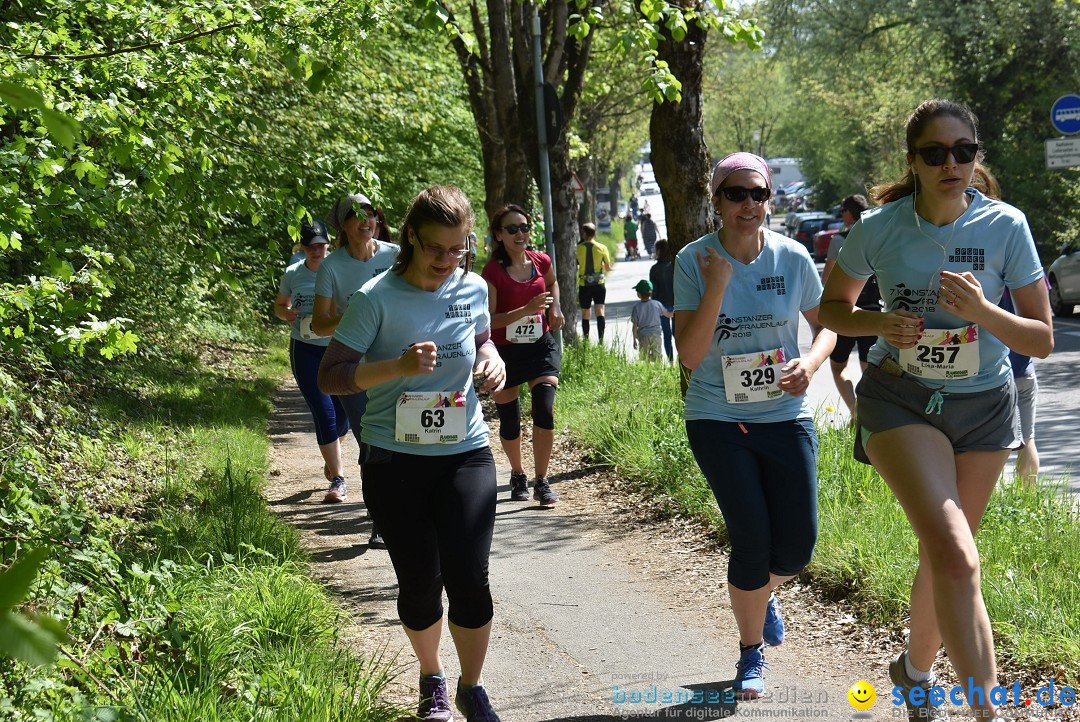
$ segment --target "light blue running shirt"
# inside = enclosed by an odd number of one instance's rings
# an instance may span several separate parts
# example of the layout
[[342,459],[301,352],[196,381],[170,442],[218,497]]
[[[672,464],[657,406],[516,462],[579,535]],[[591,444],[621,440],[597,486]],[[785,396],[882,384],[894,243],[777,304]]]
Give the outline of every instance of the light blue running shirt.
[[349,305],[350,299],[355,292],[371,279],[391,268],[400,249],[398,245],[376,240],[377,248],[375,254],[367,261],[361,261],[353,258],[345,247],[338,248],[323,261],[316,278],[315,293],[320,296],[330,298],[335,302],[338,314],[343,314]]
[[[886,310],[903,309],[924,316],[926,331],[964,327],[970,323],[937,306],[940,271],[971,272],[981,285],[984,297],[992,304],[999,304],[1005,287],[1012,289],[1026,286],[1042,277],[1043,271],[1025,215],[1019,210],[969,187],[966,192],[972,197],[968,209],[955,221],[940,228],[922,219],[917,227],[910,195],[864,213],[850,231],[838,255],[837,263],[851,278],[862,279],[876,274]],[[999,387],[1011,378],[1007,347],[990,333],[977,329],[979,364],[977,373],[966,378],[924,379],[928,385],[957,392],[976,392]],[[900,351],[880,337],[869,353],[869,362],[877,364],[888,354],[899,360]]]
[[783,363],[800,356],[798,342],[799,314],[819,305],[823,288],[815,266],[804,246],[771,231],[764,230],[765,241],[761,253],[748,265],[734,259],[723,247],[716,233],[709,234],[687,245],[677,254],[674,286],[675,312],[697,310],[706,285],[698,267],[697,254],[705,255],[710,247],[732,264],[733,274],[726,289],[710,348],[701,363],[692,373],[686,396],[685,420],[705,419],[725,421],[774,422],[813,417],[813,412],[805,394],[796,397],[784,392],[777,398],[746,403],[733,403],[728,400],[722,358],[726,356],[763,353],[782,348]]
[[[432,341],[438,346],[437,365],[432,374],[398,378],[368,389],[368,404],[363,418],[362,441],[377,447],[418,455],[449,455],[482,448],[488,445],[489,432],[473,384],[472,370],[476,363],[475,335],[490,329],[487,284],[479,275],[458,270],[434,292],[420,290],[391,271],[374,278],[356,293],[333,337],[365,356],[361,362],[374,362],[398,358],[414,343]],[[461,392],[465,395],[465,438],[458,443],[434,444],[416,444],[395,441],[398,400],[404,392]]]
[[283,275],[278,290],[279,294],[285,295],[290,297],[293,309],[297,311],[299,317],[291,323],[291,338],[298,341],[317,346],[327,346],[330,341],[330,336],[322,337],[314,336],[310,338],[303,338],[301,331],[301,323],[312,316],[314,304],[314,295],[316,280],[316,273],[307,267],[306,258],[289,266]]

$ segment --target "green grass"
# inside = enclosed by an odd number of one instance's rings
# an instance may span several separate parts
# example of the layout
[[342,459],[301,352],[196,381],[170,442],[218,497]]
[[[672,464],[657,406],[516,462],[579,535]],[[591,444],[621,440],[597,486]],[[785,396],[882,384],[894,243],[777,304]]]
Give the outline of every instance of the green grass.
[[395,719],[400,712],[377,699],[391,677],[393,659],[359,657],[342,643],[338,633],[348,622],[328,592],[312,580],[296,531],[269,512],[262,494],[268,471],[267,422],[272,391],[287,368],[284,334],[244,333],[209,324],[194,335],[148,341],[137,359],[110,369],[105,383],[92,386],[101,369],[86,370],[88,398],[71,398],[54,388],[46,408],[72,422],[62,426],[46,415],[39,426],[14,427],[28,437],[53,432],[52,446],[20,447],[16,463],[0,465],[0,553],[5,564],[19,547],[50,546],[50,559],[33,591],[30,606],[67,620],[69,637],[55,666],[33,667],[20,663],[0,665],[0,718],[18,720],[199,720],[207,722],[254,720],[319,720],[379,722]]
[[[585,345],[564,348],[558,419],[587,449],[596,463],[605,464],[654,498],[661,515],[682,514],[709,524],[721,540],[726,538],[723,521],[686,442],[678,371],[663,364],[632,363],[607,349]],[[982,561],[983,592],[996,635],[999,654],[1022,667],[1035,670],[1063,669],[1074,684],[1080,676],[1080,516],[1062,501],[1055,486],[1029,487],[1001,484],[994,495],[977,539]],[[853,460],[850,430],[819,427],[819,537],[814,560],[802,575],[828,596],[852,600],[863,621],[893,625],[903,624],[917,559],[916,540],[896,500],[874,469]]]

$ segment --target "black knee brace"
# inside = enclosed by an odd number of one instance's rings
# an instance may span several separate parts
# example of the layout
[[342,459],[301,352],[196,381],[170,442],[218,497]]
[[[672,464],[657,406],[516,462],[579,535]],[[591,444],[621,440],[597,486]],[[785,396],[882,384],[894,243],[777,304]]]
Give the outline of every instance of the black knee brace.
[[520,405],[519,400],[516,396],[513,401],[500,404],[496,402],[496,409],[500,422],[500,437],[508,441],[512,441],[519,438],[521,434]]
[[532,388],[532,414],[534,426],[541,429],[554,430],[553,408],[557,387],[550,383],[544,382],[538,384]]

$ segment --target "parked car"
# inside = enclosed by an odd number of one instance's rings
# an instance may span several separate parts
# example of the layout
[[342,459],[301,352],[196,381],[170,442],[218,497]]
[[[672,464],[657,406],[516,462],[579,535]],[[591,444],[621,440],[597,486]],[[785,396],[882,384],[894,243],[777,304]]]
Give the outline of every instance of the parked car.
[[784,225],[788,236],[793,238],[800,224],[803,220],[814,218],[829,219],[833,217],[828,214],[820,211],[798,212],[793,211],[788,213],[785,218]]
[[843,230],[844,226],[843,220],[834,220],[828,222],[825,227],[814,235],[813,240],[813,249],[812,254],[816,262],[824,262],[826,258],[832,239]]
[[661,192],[658,184],[652,180],[648,182],[643,182],[640,189],[640,196],[659,195]]
[[819,217],[801,219],[792,238],[803,245],[812,256],[814,253],[813,240],[815,234],[824,228],[833,221],[832,217],[827,214],[819,214]]
[[1050,286],[1049,294],[1052,310],[1056,316],[1066,318],[1074,315],[1074,307],[1080,303],[1080,238],[1065,244],[1061,247],[1059,257],[1053,261],[1048,270],[1047,275]]

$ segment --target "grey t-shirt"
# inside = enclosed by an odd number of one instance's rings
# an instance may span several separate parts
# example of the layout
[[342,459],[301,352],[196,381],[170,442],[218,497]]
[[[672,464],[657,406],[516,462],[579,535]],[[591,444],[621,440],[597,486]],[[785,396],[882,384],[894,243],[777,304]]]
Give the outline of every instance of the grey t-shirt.
[[660,302],[651,298],[647,301],[641,301],[632,308],[631,319],[637,326],[638,335],[652,335],[661,333],[661,315],[666,310]]

